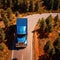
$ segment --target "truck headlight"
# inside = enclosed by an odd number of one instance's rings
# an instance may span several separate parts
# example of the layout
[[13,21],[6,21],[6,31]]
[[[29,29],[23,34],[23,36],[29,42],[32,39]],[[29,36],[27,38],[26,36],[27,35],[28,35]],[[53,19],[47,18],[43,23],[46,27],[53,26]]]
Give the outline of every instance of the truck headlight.
[[24,44],[27,44],[27,41],[25,41]]

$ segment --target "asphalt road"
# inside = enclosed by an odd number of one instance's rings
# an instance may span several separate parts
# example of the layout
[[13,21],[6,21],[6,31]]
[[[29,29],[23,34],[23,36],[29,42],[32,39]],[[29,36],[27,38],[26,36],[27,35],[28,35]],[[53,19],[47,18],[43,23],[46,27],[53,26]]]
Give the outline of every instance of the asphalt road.
[[[24,17],[22,18],[28,18],[28,39],[27,37],[28,42],[27,47],[23,49],[16,50],[12,50],[12,59],[23,60],[33,60],[33,54],[34,56],[33,47],[33,35],[32,30],[33,32],[34,28],[38,21],[38,19],[43,17],[44,18],[48,17],[48,15],[52,14],[53,17],[57,15],[57,13],[47,13],[43,14],[35,14]],[[58,13],[58,14],[60,18],[60,13]]]

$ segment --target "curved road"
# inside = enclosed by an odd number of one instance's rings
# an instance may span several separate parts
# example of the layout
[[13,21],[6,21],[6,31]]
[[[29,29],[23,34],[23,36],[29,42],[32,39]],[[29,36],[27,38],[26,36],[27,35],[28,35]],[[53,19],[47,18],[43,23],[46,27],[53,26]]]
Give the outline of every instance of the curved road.
[[33,43],[32,45],[33,41],[33,35],[32,30],[33,32],[34,28],[38,21],[38,19],[43,17],[44,18],[48,17],[50,14],[54,17],[55,16],[58,14],[60,19],[60,13],[45,13],[43,14],[35,14],[24,17],[22,18],[28,18],[28,40],[27,38],[28,42],[27,47],[23,49],[17,50],[12,50],[12,59],[16,58],[18,60],[33,60],[33,51],[32,47],[33,49]]

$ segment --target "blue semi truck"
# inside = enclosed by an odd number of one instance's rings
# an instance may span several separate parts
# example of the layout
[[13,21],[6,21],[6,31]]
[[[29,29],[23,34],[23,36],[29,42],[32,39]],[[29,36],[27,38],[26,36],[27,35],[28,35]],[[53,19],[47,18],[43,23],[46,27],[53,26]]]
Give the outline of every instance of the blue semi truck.
[[16,47],[26,47],[27,45],[27,32],[28,34],[27,29],[27,18],[17,18],[16,25]]

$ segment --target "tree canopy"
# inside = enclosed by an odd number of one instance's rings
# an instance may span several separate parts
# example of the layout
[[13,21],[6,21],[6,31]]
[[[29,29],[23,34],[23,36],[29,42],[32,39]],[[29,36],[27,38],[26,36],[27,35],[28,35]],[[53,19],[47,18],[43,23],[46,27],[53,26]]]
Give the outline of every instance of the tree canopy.
[[0,30],[0,41],[4,41],[5,37],[5,34],[3,29],[1,27]]
[[[37,1],[33,0],[0,0],[0,8],[3,8],[5,10],[9,8],[10,8],[14,11],[13,12],[19,11],[20,12],[24,12],[22,13],[27,12],[27,9],[29,12],[38,11],[39,11],[39,9],[43,8],[44,5],[46,7],[43,9],[54,10],[60,9],[60,0],[37,0],[39,1],[35,0]],[[48,2],[49,2],[49,3],[48,4]],[[41,6],[42,6],[42,7],[41,8]]]

